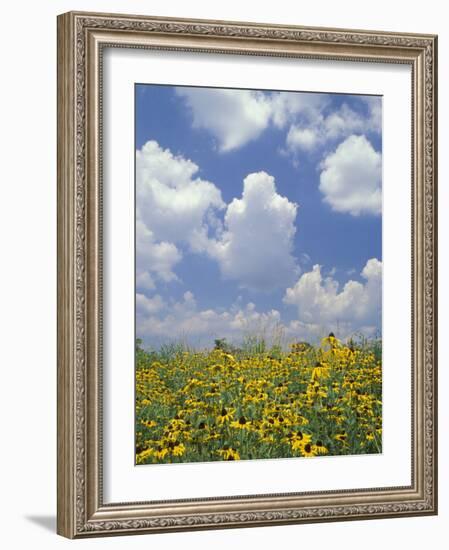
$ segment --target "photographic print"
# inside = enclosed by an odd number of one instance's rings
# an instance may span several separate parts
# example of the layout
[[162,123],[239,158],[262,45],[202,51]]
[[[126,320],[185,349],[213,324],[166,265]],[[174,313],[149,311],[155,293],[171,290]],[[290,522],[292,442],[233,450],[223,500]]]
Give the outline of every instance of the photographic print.
[[58,15],[58,456],[57,533],[70,538],[430,515],[438,513],[437,474],[437,35],[80,12]]
[[136,464],[146,464],[367,454],[382,453],[382,97],[373,96],[136,84],[135,88],[136,202]]

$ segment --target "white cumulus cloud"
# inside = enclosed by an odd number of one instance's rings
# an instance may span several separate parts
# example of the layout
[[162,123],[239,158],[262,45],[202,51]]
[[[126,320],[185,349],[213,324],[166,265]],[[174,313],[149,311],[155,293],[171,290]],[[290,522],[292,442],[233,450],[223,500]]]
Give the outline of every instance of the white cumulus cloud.
[[188,290],[181,300],[165,307],[158,296],[149,300],[146,296],[139,297],[137,303],[137,335],[146,342],[155,345],[172,340],[183,341],[191,345],[199,347],[204,346],[211,347],[215,338],[225,338],[230,342],[239,343],[247,336],[264,336],[268,339],[272,339],[280,325],[280,312],[274,309],[264,312],[260,312],[253,303],[241,304],[235,304],[226,310],[208,309],[200,309],[193,294]]
[[[197,165],[181,156],[174,156],[170,150],[161,148],[157,142],[149,141],[137,153],[137,180],[136,184],[137,202],[136,238],[137,242],[137,286],[141,289],[155,289],[155,278],[166,282],[177,279],[173,268],[181,261],[186,244],[190,252],[206,254],[218,263],[223,277],[236,281],[243,287],[258,290],[270,290],[290,284],[298,273],[296,260],[293,254],[293,241],[296,230],[295,224],[297,205],[277,193],[274,178],[265,172],[251,173],[244,179],[242,197],[235,198],[227,207],[221,197],[220,190],[212,183],[194,176],[199,170]],[[224,218],[218,215],[224,209]]]
[[380,124],[381,102],[380,98],[370,98],[372,99],[369,103],[365,102],[368,106],[369,110],[367,115],[360,114],[352,109],[345,103],[340,107],[340,109],[329,114],[323,121],[324,131],[327,139],[336,139],[356,133],[360,134],[380,131]]
[[214,136],[218,143],[218,147],[221,152],[231,151],[244,145],[259,136],[268,125],[271,113],[270,104],[265,94],[259,91],[203,88],[187,88],[177,88],[177,94],[184,98],[192,114],[194,127],[206,129]]
[[136,294],[137,335],[150,345],[157,346],[170,340],[181,341],[195,347],[211,347],[215,338],[224,338],[239,346],[246,337],[264,338],[269,346],[277,342],[286,347],[293,342],[305,340],[315,342],[332,331],[340,338],[345,340],[355,333],[362,333],[368,336],[375,336],[381,326],[382,263],[373,257],[366,264],[361,272],[362,282],[350,280],[341,288],[332,276],[324,277],[320,265],[315,265],[312,270],[301,275],[294,286],[286,290],[283,301],[288,306],[294,306],[297,316],[289,322],[284,321],[281,311],[274,308],[261,312],[253,302],[242,303],[241,297],[230,308],[200,308],[192,292],[186,291],[178,301],[166,301],[158,294],[149,295],[144,292]]
[[136,283],[138,288],[150,289],[155,287],[155,278],[167,282],[177,279],[173,268],[182,260],[182,253],[179,246],[182,242],[192,246],[196,234],[207,232],[207,227],[213,217],[213,209],[220,209],[224,207],[220,190],[213,184],[196,176],[199,169],[195,163],[181,156],[175,156],[170,150],[161,148],[156,141],[148,141],[136,154],[136,243],[137,263]]
[[329,110],[330,94],[286,92],[268,92],[247,90],[181,87],[176,89],[176,93],[184,100],[191,114],[193,127],[205,129],[213,136],[221,153],[233,151],[256,139],[269,127],[275,127],[285,131],[285,148],[280,148],[278,152],[290,155],[295,166],[299,164],[298,155],[302,152],[309,153],[334,144],[354,134],[359,135],[380,134],[382,125],[382,98],[377,96],[360,96],[350,105],[345,101],[337,109]]
[[208,130],[217,141],[219,152],[228,152],[236,149],[259,137],[263,131],[272,124],[278,128],[283,128],[298,116],[307,121],[313,120],[315,122],[321,118],[321,112],[329,102],[325,94],[285,92],[264,92],[260,91],[204,88],[177,88],[177,94],[185,100],[192,114],[194,127]]
[[382,98],[379,96],[363,96],[359,98],[367,104],[368,110],[369,128],[374,132],[381,133],[382,129]]
[[174,266],[182,260],[182,252],[172,243],[164,241],[157,242],[152,231],[148,229],[144,223],[138,218],[136,221],[136,284],[138,288],[145,289],[151,289],[155,287],[154,277],[165,282],[176,280],[177,278],[174,272]]
[[382,108],[381,97],[361,97],[360,101],[366,105],[366,112],[356,111],[345,102],[337,109],[324,116],[323,109],[309,110],[307,117],[293,122],[290,126],[286,139],[286,149],[293,154],[302,151],[310,152],[329,143],[333,143],[354,134],[367,134],[371,133],[380,134],[382,122],[381,118]]
[[349,213],[354,216],[362,214],[380,214],[382,207],[382,192],[381,188],[382,176],[382,162],[381,153],[376,151],[364,135],[351,135],[338,146],[336,150],[325,157],[321,164],[320,184],[319,188],[324,196],[324,200],[334,211]]
[[318,131],[313,127],[301,127],[295,124],[290,127],[286,139],[287,150],[294,152],[299,149],[306,151],[312,151],[321,141],[321,137]]
[[144,294],[137,292],[136,295],[136,310],[137,316],[153,315],[161,310],[166,306],[161,296],[157,294],[149,297]]
[[242,287],[258,290],[269,290],[289,284],[298,273],[297,263],[293,255],[293,241],[296,230],[295,224],[297,205],[277,193],[274,178],[265,172],[251,173],[244,179],[242,198],[236,198],[228,205],[224,219],[224,229],[220,239],[204,239],[201,246],[210,256],[218,261],[223,276],[228,279],[237,280]]
[[205,226],[205,218],[210,208],[221,208],[225,206],[222,199],[220,190],[212,183],[195,176],[199,170],[198,166],[190,160],[180,156],[176,156],[168,149],[164,149],[155,141],[148,141],[142,148],[136,152],[136,193],[137,219],[143,222],[148,229],[152,231],[156,239],[174,243],[181,242],[189,242],[193,234]]
[[320,265],[314,265],[312,271],[302,274],[294,286],[287,289],[284,298],[284,303],[295,306],[297,310],[297,318],[298,328],[308,326],[321,327],[321,331],[333,331],[343,337],[347,337],[354,332],[359,331],[372,335],[380,328],[381,316],[382,278],[382,262],[375,258],[368,260],[361,273],[364,282],[349,280],[341,290],[338,283],[333,277],[323,277]]
[[300,118],[305,121],[314,121],[316,124],[322,117],[322,112],[330,102],[327,94],[313,93],[277,92],[270,95],[271,117],[275,127],[282,128],[291,123],[292,119]]

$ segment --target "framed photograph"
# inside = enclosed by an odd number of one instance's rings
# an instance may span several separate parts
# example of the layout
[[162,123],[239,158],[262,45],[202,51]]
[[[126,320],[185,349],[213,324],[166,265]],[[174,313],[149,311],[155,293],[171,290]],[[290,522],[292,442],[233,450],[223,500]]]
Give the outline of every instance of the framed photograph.
[[437,341],[437,230],[436,226],[437,84],[437,36],[427,35],[72,12],[58,16],[58,533],[69,538],[198,529],[427,515],[437,513],[436,363]]

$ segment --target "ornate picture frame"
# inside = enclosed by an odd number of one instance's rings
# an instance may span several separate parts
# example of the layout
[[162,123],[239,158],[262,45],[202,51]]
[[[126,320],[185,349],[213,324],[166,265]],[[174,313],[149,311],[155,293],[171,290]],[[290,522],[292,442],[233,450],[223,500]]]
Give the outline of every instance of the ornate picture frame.
[[[58,17],[58,470],[58,533],[68,538],[314,522],[428,515],[437,514],[437,83],[437,36],[429,35],[334,29],[124,15],[71,12]],[[402,486],[281,493],[266,493],[261,481],[260,494],[154,500],[150,492],[145,502],[104,502],[103,428],[103,376],[104,372],[103,343],[104,300],[103,293],[103,110],[103,54],[106,48],[118,48],[211,54],[271,57],[406,65],[411,68],[411,175],[411,269],[412,291],[410,368],[411,372],[411,445],[410,452],[411,484]]]

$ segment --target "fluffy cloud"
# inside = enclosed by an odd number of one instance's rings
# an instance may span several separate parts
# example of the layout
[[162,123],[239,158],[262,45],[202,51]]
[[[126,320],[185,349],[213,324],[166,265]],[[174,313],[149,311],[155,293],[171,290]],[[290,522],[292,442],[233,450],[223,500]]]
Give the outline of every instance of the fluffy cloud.
[[287,148],[290,152],[294,152],[298,150],[310,151],[314,149],[321,140],[321,138],[318,132],[315,128],[305,127],[301,127],[298,125],[292,125],[289,130],[286,139]]
[[158,312],[164,308],[165,304],[161,296],[157,294],[151,297],[145,295],[137,292],[136,295],[136,310],[137,316],[141,316],[152,315]]
[[236,149],[259,137],[262,132],[271,124],[279,128],[283,128],[293,119],[300,117],[308,121],[312,120],[317,121],[321,116],[321,112],[329,102],[324,94],[284,92],[266,92],[247,90],[215,89],[207,88],[177,88],[177,94],[185,100],[192,114],[194,127],[207,129],[217,141],[219,152],[228,152]]
[[202,88],[186,88],[177,88],[178,95],[184,98],[192,113],[194,127],[207,129],[217,140],[219,151],[224,152],[233,150],[258,137],[267,126],[271,115],[270,103],[264,93],[256,91]]
[[249,174],[244,180],[242,198],[233,200],[227,208],[224,220],[224,230],[220,239],[203,239],[202,247],[210,256],[218,261],[223,276],[228,279],[237,280],[242,287],[259,290],[269,290],[289,284],[298,272],[295,258],[292,254],[294,237],[296,229],[295,224],[297,205],[277,193],[274,178],[265,172]]
[[151,289],[155,287],[154,277],[165,282],[176,280],[177,278],[173,270],[174,266],[182,260],[182,254],[174,244],[169,242],[163,241],[156,242],[153,232],[149,230],[141,220],[137,218],[136,223],[136,282],[137,288],[144,289]]
[[320,266],[315,265],[311,271],[303,274],[294,286],[287,289],[284,298],[284,304],[296,307],[297,317],[289,322],[283,322],[281,312],[276,309],[260,312],[253,303],[242,304],[239,300],[228,309],[200,309],[192,292],[185,292],[181,300],[167,303],[158,295],[149,296],[138,293],[136,297],[138,336],[148,344],[156,346],[168,340],[182,341],[195,347],[212,346],[214,338],[225,338],[239,346],[246,336],[256,336],[265,338],[268,344],[280,343],[287,347],[291,342],[304,340],[313,342],[334,331],[339,338],[346,339],[355,333],[362,333],[368,336],[374,336],[381,327],[382,265],[378,259],[373,258],[368,260],[361,273],[363,282],[349,280],[340,290],[338,282],[331,276],[323,277]]
[[345,337],[356,331],[361,331],[367,334],[374,334],[376,330],[380,328],[381,316],[382,274],[382,263],[375,258],[368,260],[361,273],[364,282],[349,280],[341,290],[337,281],[330,276],[323,279],[320,265],[315,265],[311,271],[303,274],[294,286],[287,289],[284,298],[284,303],[296,306],[298,315],[297,322],[297,330],[303,330],[309,327],[315,327],[316,331],[326,332],[331,331],[338,332],[340,336]]
[[267,312],[258,312],[253,303],[232,306],[229,310],[221,311],[213,309],[199,309],[194,296],[191,292],[186,292],[181,301],[171,304],[169,308],[161,302],[157,296],[151,300],[144,296],[138,297],[137,310],[138,319],[137,326],[138,337],[149,343],[154,345],[171,340],[180,340],[195,346],[212,346],[214,338],[226,338],[231,342],[239,343],[247,335],[265,335],[269,338],[276,332],[276,328],[280,325],[280,313],[276,310],[271,310]]
[[[137,286],[141,289],[152,289],[155,285],[154,277],[165,282],[177,279],[173,269],[182,259],[181,248],[187,246],[191,252],[206,254],[218,263],[222,274],[225,278],[235,280],[243,287],[259,290],[269,290],[289,284],[298,273],[295,259],[292,254],[297,206],[277,193],[274,178],[264,172],[250,174],[244,179],[242,198],[234,200],[226,207],[222,200],[220,190],[212,183],[195,177],[199,166],[180,156],[175,156],[167,149],[163,149],[154,141],[148,141],[137,154],[137,212],[136,229],[137,251]],[[225,208],[224,221],[216,214]]]
[[325,115],[329,102],[329,98],[326,94],[312,93],[277,92],[263,92],[259,91],[203,88],[177,88],[177,94],[184,99],[191,112],[194,127],[208,130],[216,138],[219,152],[228,152],[236,149],[259,137],[264,130],[271,124],[280,129],[287,127],[286,144],[286,151],[294,155],[301,151],[309,152],[328,143],[343,139],[353,134],[381,133],[382,99],[376,96],[360,96],[359,101],[360,109],[354,110],[345,102],[337,109]]
[[184,87],[177,89],[177,94],[183,98],[191,112],[194,127],[206,129],[216,139],[218,150],[223,153],[235,150],[258,138],[270,125],[282,129],[286,129],[285,148],[281,148],[280,153],[290,155],[295,166],[299,165],[298,158],[299,153],[304,152],[310,153],[354,135],[381,134],[382,99],[376,96],[360,96],[357,109],[344,102],[340,107],[329,112],[329,96],[325,94],[282,92],[266,92],[247,90],[239,90]]
[[372,132],[379,133],[381,129],[381,99],[376,97],[361,99],[367,105],[368,111],[367,115],[361,114],[350,108],[347,104],[343,104],[340,109],[331,113],[324,119],[323,123],[325,134],[328,139],[338,139],[355,133],[364,134]]
[[292,119],[300,118],[305,121],[319,121],[322,117],[322,112],[329,103],[329,99],[325,94],[313,93],[277,92],[270,95],[271,117],[275,127],[282,128],[291,123]]
[[382,170],[381,154],[375,150],[365,136],[352,135],[342,142],[334,152],[325,157],[321,164],[321,171],[319,188],[324,196],[324,200],[334,211],[351,213],[354,217],[363,214],[380,214],[382,206],[382,192],[381,188]]
[[367,113],[362,113],[354,110],[344,102],[338,110],[333,111],[326,116],[322,115],[322,110],[309,110],[307,118],[293,123],[290,127],[286,139],[286,146],[288,151],[294,154],[299,151],[309,152],[330,142],[334,142],[354,134],[365,134],[374,133],[379,134],[381,130],[381,97],[364,97],[359,100],[365,104]]
[[148,141],[142,148],[136,152],[136,191],[137,219],[144,223],[148,230],[152,231],[156,239],[174,243],[189,242],[195,232],[200,231],[205,227],[205,219],[209,210],[213,208],[221,209],[225,206],[222,200],[220,190],[212,183],[194,176],[199,172],[198,166],[191,161],[181,156],[176,156],[168,149],[162,149],[156,141]]
[[380,134],[382,130],[382,98],[378,96],[364,96],[359,98],[367,105],[369,122],[368,123],[368,127],[371,131],[376,132]]
[[179,247],[180,243],[192,244],[195,239],[195,235],[207,232],[208,225],[213,217],[212,210],[225,207],[219,189],[211,183],[195,176],[199,167],[191,161],[180,156],[175,156],[167,149],[162,149],[156,141],[148,141],[136,154],[136,243],[137,263],[136,284],[139,289],[150,289],[155,287],[155,278],[167,282],[177,279],[173,269],[182,260],[182,253]]

